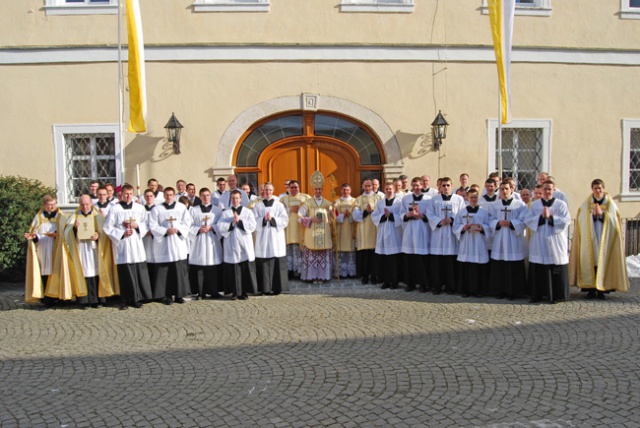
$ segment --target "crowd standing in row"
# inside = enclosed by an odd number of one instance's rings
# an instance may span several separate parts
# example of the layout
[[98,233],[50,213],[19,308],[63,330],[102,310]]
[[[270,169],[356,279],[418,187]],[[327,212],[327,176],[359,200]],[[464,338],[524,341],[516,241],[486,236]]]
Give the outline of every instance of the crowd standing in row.
[[237,177],[218,178],[214,192],[202,187],[196,197],[196,186],[183,180],[161,190],[156,179],[150,179],[142,201],[135,200],[133,187],[125,183],[116,197],[115,186],[92,181],[89,195],[81,195],[78,208],[66,217],[56,205],[56,199],[48,195],[24,237],[28,240],[26,302],[42,301],[47,306],[72,299],[85,307],[99,307],[111,296],[120,296],[121,310],[155,300],[168,304],[185,302],[185,297],[246,300],[249,295],[277,295],[288,290],[291,277],[318,284],[334,277],[360,278],[362,284],[377,283],[384,289],[397,289],[403,282],[406,291],[459,293],[463,296],[544,299],[552,303],[569,299],[569,283],[587,292],[587,297],[604,299],[607,292],[629,289],[623,251],[619,212],[600,179],[591,182],[591,193],[578,211],[570,252],[567,233],[571,220],[565,195],[556,188],[553,178],[541,172],[537,188],[516,193],[514,179],[499,180],[498,173],[492,173],[483,186],[469,185],[469,175],[461,174],[458,188],[449,177],[440,178],[433,189],[427,175],[410,180],[404,175],[381,186],[377,179],[363,180],[358,197],[351,197],[352,185],[345,183],[340,188],[340,197],[332,202],[323,197],[324,177],[317,170],[309,180],[313,195],[302,194],[298,180],[287,180],[285,193],[275,197],[272,182],[259,187],[259,196],[252,194],[248,183],[237,189]]

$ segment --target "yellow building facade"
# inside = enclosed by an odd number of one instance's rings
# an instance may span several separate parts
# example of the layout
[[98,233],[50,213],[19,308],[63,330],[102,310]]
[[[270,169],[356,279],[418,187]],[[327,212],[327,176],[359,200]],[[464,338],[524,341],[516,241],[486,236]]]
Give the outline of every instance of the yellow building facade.
[[[315,167],[332,176],[336,193],[343,181],[354,183],[370,176],[383,179],[428,174],[433,178],[470,173],[472,183],[482,184],[489,172],[496,170],[496,132],[498,112],[497,74],[485,0],[140,0],[146,56],[147,133],[133,134],[119,132],[118,41],[118,0],[3,0],[0,4],[0,77],[2,108],[0,123],[7,137],[1,162],[2,175],[23,175],[57,187],[61,205],[73,204],[92,178],[136,184],[136,165],[140,168],[141,189],[151,176],[167,187],[180,179],[213,189],[215,179],[236,171],[244,181],[274,181],[279,194],[284,178],[299,178],[304,184]],[[503,170],[530,189],[540,171],[550,172],[568,197],[572,215],[588,192],[592,178],[603,178],[625,217],[637,216],[640,207],[640,7],[638,0],[519,0],[514,25],[511,87],[513,122],[503,129]],[[184,126],[180,154],[174,154],[163,129],[173,111]],[[430,125],[440,110],[451,125],[440,150],[434,149]],[[122,18],[121,38],[126,45],[126,26]],[[127,94],[125,90],[124,118],[128,116]],[[125,86],[127,49],[123,53]]]

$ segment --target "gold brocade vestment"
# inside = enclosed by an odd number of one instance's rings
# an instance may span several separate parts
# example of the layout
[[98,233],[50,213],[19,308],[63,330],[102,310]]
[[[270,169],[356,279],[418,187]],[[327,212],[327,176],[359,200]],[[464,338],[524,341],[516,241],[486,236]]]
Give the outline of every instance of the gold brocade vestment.
[[307,215],[310,219],[315,218],[320,218],[323,220],[319,223],[311,222],[311,226],[304,229],[304,244],[307,249],[312,250],[324,250],[331,249],[333,244],[332,242],[331,231],[332,209],[331,204],[327,199],[323,198],[319,206],[314,198],[308,198],[303,204],[307,211]]

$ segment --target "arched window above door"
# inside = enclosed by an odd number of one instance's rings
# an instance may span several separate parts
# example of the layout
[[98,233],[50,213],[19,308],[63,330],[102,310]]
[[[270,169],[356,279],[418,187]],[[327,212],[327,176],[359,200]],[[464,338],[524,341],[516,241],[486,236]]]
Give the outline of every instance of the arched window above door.
[[[383,160],[379,147],[370,131],[358,123],[341,116],[325,113],[315,113],[305,112],[286,115],[268,119],[258,124],[245,137],[238,150],[236,158],[236,167],[241,168],[256,167],[261,153],[271,144],[293,137],[311,137],[316,136],[327,137],[342,141],[353,147],[359,156],[361,165],[373,166],[382,164]],[[305,127],[305,124],[311,124],[312,126]]]

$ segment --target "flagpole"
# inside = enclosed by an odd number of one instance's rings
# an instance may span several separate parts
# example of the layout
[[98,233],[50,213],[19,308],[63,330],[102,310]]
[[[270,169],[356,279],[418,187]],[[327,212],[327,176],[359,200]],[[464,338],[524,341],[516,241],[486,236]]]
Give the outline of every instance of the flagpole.
[[117,24],[118,38],[117,36],[118,44],[118,116],[119,120],[118,124],[120,143],[120,168],[121,172],[119,180],[121,185],[124,184],[125,171],[124,152],[124,138],[123,111],[124,107],[123,103],[124,99],[123,88],[122,58],[121,21],[122,10],[121,7],[121,0],[118,0],[118,13]]
[[499,92],[498,96],[499,102],[498,126],[498,152],[497,156],[498,164],[498,171],[501,183],[503,179],[502,174],[503,170],[502,153],[502,105],[500,93],[500,86],[499,88]]

